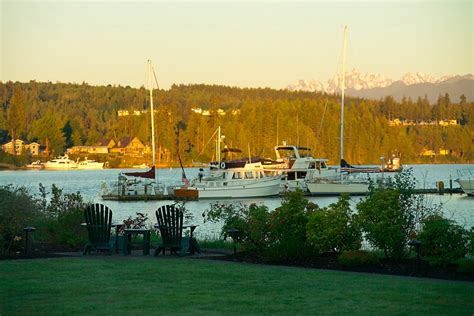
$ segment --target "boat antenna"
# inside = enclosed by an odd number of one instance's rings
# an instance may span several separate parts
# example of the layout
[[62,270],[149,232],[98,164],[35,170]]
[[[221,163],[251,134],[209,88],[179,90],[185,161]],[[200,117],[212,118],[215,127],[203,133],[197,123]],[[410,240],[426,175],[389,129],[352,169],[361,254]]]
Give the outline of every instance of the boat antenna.
[[[346,48],[346,40],[347,26],[344,26],[343,39],[343,53],[342,70],[341,91],[341,102],[340,135],[340,163],[341,165],[343,158],[344,160],[344,150],[343,144],[344,132],[344,104],[345,82],[345,70]],[[341,181],[342,179],[342,172],[340,173],[341,177]]]
[[[153,90],[151,76],[152,72],[154,73],[152,69],[152,66],[150,58],[148,61],[148,81],[149,85],[150,103],[151,119],[152,139],[152,163],[154,167],[156,163],[155,144],[155,136],[154,121],[154,117],[153,96]],[[155,78],[156,80],[156,75]]]
[[277,119],[276,132],[276,144],[278,147],[279,141],[279,115],[277,115]]

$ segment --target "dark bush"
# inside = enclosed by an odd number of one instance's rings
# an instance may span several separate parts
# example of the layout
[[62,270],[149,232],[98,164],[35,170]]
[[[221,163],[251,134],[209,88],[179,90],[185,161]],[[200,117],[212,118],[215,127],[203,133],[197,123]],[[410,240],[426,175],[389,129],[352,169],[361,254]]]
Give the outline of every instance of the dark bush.
[[466,259],[466,258],[458,261],[458,267],[457,271],[462,274],[470,275],[474,275],[474,260],[472,259]]
[[442,217],[441,215],[432,215],[423,220],[422,229],[417,238],[421,241],[421,254],[429,261],[431,265],[446,265],[464,257],[467,252],[467,231],[453,221]]
[[468,253],[472,256],[474,256],[474,227],[471,227],[470,232],[469,230],[468,243]]
[[369,265],[374,265],[378,263],[378,257],[374,253],[366,251],[360,250],[351,250],[342,252],[338,259],[338,263],[345,267],[355,267]]
[[237,229],[238,233],[235,237],[236,241],[240,243],[242,248],[249,251],[253,251],[261,255],[268,246],[268,239],[269,233],[268,228],[269,216],[269,212],[267,207],[263,205],[252,204],[249,206],[238,204],[240,205],[215,203],[211,204],[211,208],[203,214],[205,221],[218,222],[223,220],[223,225],[221,231],[221,235],[225,238],[231,237],[228,232],[231,229]]
[[0,253],[5,253],[19,251],[23,244],[24,227],[29,226],[37,226],[38,221],[41,220],[42,214],[38,211],[38,207],[34,199],[28,194],[28,190],[23,187],[14,187],[10,185],[0,187]]
[[346,250],[358,250],[361,246],[361,242],[362,238],[360,229],[350,208],[348,195],[344,195],[339,198],[338,203],[334,203],[325,208],[319,209],[310,214],[306,233],[309,244],[314,248],[316,252],[324,252],[333,251],[340,252]]
[[89,204],[84,202],[80,193],[63,194],[62,190],[53,184],[51,191],[51,197],[48,202],[46,189],[40,184],[40,198],[38,201],[40,208],[46,216],[46,220],[43,222],[47,240],[55,244],[76,247],[84,245],[87,240],[87,230],[80,226],[84,221],[84,210]]

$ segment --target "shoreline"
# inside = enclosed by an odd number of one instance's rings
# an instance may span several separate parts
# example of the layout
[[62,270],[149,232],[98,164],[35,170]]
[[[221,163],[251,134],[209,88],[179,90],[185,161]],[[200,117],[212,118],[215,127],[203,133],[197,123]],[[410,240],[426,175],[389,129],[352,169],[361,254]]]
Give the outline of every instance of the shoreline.
[[[110,169],[116,170],[125,169],[146,170],[152,167],[137,168],[132,166],[111,167],[100,169],[66,169],[62,170],[58,169],[47,169],[29,168],[25,166],[16,166],[12,164],[0,163],[0,171],[22,171],[27,170],[50,171],[68,171],[91,170],[105,170]],[[433,162],[431,163],[428,162],[424,163],[407,163],[403,166],[434,165],[471,165],[474,163],[468,162],[458,162],[454,163],[450,162],[445,162],[441,163],[437,162]],[[175,164],[165,165],[161,164],[160,166],[155,166],[156,169],[182,168],[179,164]],[[200,166],[191,164],[186,164],[182,166],[185,168],[199,168],[204,166]],[[361,164],[360,166],[378,166],[378,164]],[[327,165],[330,167],[340,167],[337,165]]]

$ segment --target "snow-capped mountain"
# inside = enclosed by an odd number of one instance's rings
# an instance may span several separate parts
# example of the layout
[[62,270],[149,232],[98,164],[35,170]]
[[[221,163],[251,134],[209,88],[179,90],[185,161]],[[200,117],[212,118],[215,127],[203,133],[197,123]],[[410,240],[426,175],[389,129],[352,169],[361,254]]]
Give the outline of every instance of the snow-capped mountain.
[[[347,95],[370,98],[378,98],[391,95],[400,100],[403,96],[415,98],[419,96],[428,95],[430,101],[435,101],[439,94],[450,93],[450,92],[458,94],[460,92],[466,96],[468,100],[472,100],[474,80],[474,75],[469,75],[459,76],[447,75],[437,78],[420,72],[414,73],[408,73],[399,80],[395,81],[380,74],[367,73],[363,73],[357,70],[353,70],[350,72],[346,73],[345,81],[346,91]],[[340,92],[340,84],[341,76],[337,75],[325,82],[314,80],[300,80],[291,84],[286,88],[291,91],[300,91],[334,93]]]

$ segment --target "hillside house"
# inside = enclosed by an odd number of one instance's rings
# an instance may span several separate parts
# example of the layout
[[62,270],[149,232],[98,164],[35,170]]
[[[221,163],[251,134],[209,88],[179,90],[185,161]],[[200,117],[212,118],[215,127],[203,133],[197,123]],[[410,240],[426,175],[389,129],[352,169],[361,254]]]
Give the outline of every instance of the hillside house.
[[67,153],[70,154],[108,154],[110,149],[106,146],[74,146],[72,147],[67,149]]
[[136,137],[122,137],[113,148],[110,149],[110,152],[115,153],[120,153],[130,155],[141,155],[144,153],[145,149],[145,145]]
[[112,138],[104,138],[106,139],[102,139],[98,141],[97,141],[95,145],[98,146],[104,146],[110,149],[111,148],[115,147],[116,143]]
[[41,147],[39,143],[33,142],[29,144],[20,139],[16,139],[4,144],[1,146],[3,151],[12,155],[20,155],[24,153],[25,151],[29,151],[29,154],[33,156],[37,156],[39,155],[41,151],[40,149]]

